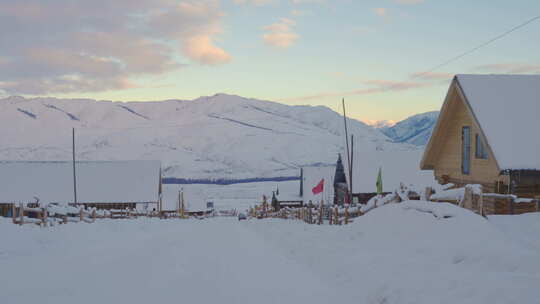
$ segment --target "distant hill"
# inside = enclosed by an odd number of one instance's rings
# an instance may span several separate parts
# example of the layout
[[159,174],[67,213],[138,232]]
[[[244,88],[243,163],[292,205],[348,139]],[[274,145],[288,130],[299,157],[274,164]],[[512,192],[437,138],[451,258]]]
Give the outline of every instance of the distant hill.
[[380,131],[397,143],[407,143],[418,146],[423,146],[427,144],[439,115],[439,110],[430,112],[414,115],[390,127],[385,127],[379,128]]
[[[149,102],[119,102],[78,99],[35,98],[11,97],[0,99],[0,160],[71,160],[71,127],[76,129],[77,158],[84,160],[131,160],[135,159],[162,160],[164,177],[196,179],[229,179],[283,177],[298,175],[299,166],[334,164],[344,145],[343,120],[341,115],[324,106],[294,106],[224,94],[219,94],[192,100],[172,100]],[[412,150],[415,146],[394,143],[380,131],[352,118],[349,122],[350,133],[355,135],[355,147],[369,152],[380,150]]]

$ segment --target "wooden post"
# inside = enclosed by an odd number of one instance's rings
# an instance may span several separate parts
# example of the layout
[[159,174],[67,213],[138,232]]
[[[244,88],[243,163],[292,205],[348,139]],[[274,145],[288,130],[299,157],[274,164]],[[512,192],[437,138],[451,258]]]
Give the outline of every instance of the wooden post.
[[334,207],[334,224],[336,225],[340,225],[339,216],[339,212],[337,207]]
[[41,209],[44,211],[42,211],[43,213],[43,226],[46,227],[47,227],[48,213],[46,208]]
[[16,207],[14,202],[12,205],[12,218],[13,224],[16,224]]
[[330,206],[329,213],[329,225],[332,225],[333,223],[333,216],[331,207]]
[[433,193],[433,188],[429,187],[426,187],[425,192],[425,197],[426,201],[430,201],[431,197]]
[[345,224],[348,224],[349,222],[349,216],[348,207],[346,207],[345,210]]
[[94,223],[96,220],[96,209],[93,209],[92,214],[92,218]]
[[79,212],[79,219],[82,223],[83,219],[83,212],[82,207]]
[[481,216],[486,217],[486,215],[484,211],[484,193],[482,192],[480,192],[480,196],[478,198],[478,208],[480,209],[479,211]]
[[506,200],[508,204],[509,210],[509,214],[514,214],[514,202],[513,198],[509,197]]
[[19,224],[22,226],[24,223],[24,211],[23,204],[21,203],[19,203],[19,214],[20,220]]
[[322,199],[320,203],[319,214],[318,224],[320,225],[323,224],[323,209],[324,203],[323,205],[323,201]]
[[466,186],[465,185],[464,194],[464,195],[461,207],[463,207],[467,209],[472,210],[472,198],[473,194],[471,188]]

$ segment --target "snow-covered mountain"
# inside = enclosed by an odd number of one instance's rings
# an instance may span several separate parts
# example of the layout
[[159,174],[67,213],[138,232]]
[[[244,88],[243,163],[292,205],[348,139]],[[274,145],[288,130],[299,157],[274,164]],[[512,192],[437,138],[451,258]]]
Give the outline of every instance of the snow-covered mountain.
[[378,129],[391,127],[395,125],[395,122],[390,120],[372,120],[368,121],[362,121],[368,125]]
[[426,145],[430,137],[438,117],[439,111],[430,112],[414,115],[390,127],[385,127],[379,128],[380,131],[397,143],[407,143],[418,146],[422,146]]
[[[71,160],[71,128],[75,128],[77,159],[94,160],[149,159],[162,160],[164,176],[184,178],[233,178],[286,176],[297,175],[299,166],[334,163],[343,147],[343,119],[339,114],[326,107],[318,106],[290,106],[274,102],[257,100],[222,94],[190,100],[173,100],[150,102],[117,102],[82,99],[70,99],[9,97],[0,100],[0,160]],[[355,135],[355,147],[366,151],[415,149],[409,145],[392,143],[382,132],[352,118],[349,122],[350,133]]]

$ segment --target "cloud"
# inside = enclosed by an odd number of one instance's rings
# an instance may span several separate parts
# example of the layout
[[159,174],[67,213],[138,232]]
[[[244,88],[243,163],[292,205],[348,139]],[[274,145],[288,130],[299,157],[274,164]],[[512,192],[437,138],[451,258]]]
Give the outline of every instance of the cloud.
[[474,68],[474,70],[493,73],[540,73],[540,64],[516,63],[499,63],[497,64],[491,64],[481,65]]
[[441,80],[445,81],[447,80],[451,80],[454,76],[456,74],[448,73],[428,72],[418,72],[411,75],[412,78],[417,78],[425,80],[437,80],[435,81]]
[[376,79],[372,80],[368,80],[361,82],[369,87],[354,90],[337,92],[323,92],[315,94],[291,98],[284,100],[297,101],[303,101],[314,100],[332,97],[339,97],[361,95],[365,95],[389,92],[401,91],[419,88],[432,86],[433,84],[424,82],[404,81],[399,81],[381,80]]
[[400,4],[411,5],[418,4],[424,2],[424,0],[394,0],[394,2]]
[[269,4],[275,3],[275,0],[233,0],[234,3],[238,5],[242,5],[249,4],[257,6],[261,6]]
[[291,0],[291,3],[295,4],[299,4],[314,3],[324,3],[327,1],[325,0]]
[[375,14],[381,17],[387,16],[387,9],[385,8],[379,7],[381,8],[374,8],[373,10]]
[[293,45],[300,36],[294,32],[292,28],[296,25],[296,21],[286,18],[282,18],[279,22],[263,27],[266,32],[262,37],[265,43],[274,47],[281,48],[287,48]]
[[224,15],[221,9],[219,0],[191,0],[181,1],[159,0],[92,0],[23,0],[0,2],[0,43],[2,50],[0,61],[0,89],[12,94],[42,94],[62,92],[84,92],[131,88],[135,86],[131,81],[134,77],[167,73],[185,65],[184,61],[209,65],[223,64],[230,61],[231,57],[226,51],[215,44],[215,40],[223,31],[221,23]]

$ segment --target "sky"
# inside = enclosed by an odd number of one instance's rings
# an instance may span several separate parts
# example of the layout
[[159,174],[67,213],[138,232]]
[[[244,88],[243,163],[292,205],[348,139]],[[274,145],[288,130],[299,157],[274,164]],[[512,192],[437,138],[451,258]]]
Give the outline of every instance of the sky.
[[0,1],[0,96],[19,95],[28,97],[49,96],[64,98],[78,97],[122,101],[146,101],[170,99],[190,99],[224,93],[297,105],[324,105],[341,112],[341,99],[345,98],[349,116],[368,122],[383,120],[397,121],[414,114],[440,109],[453,75],[465,73],[540,73],[540,20],[535,21],[504,37],[464,57],[426,74],[419,74],[479,45],[540,14],[540,0],[454,0],[450,1],[436,0],[195,0],[190,1],[170,0],[18,0]]

